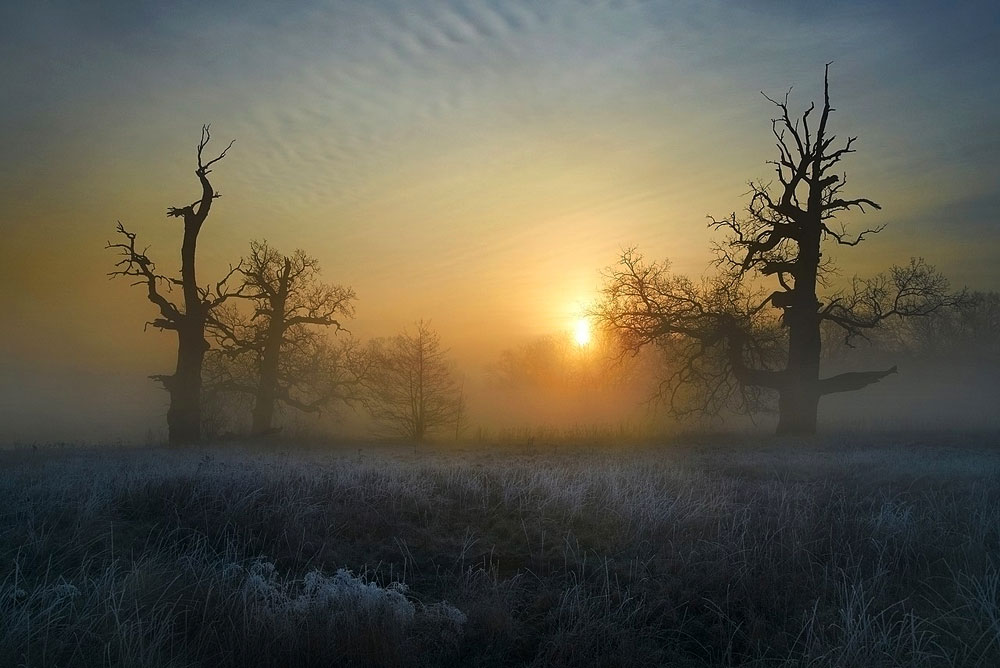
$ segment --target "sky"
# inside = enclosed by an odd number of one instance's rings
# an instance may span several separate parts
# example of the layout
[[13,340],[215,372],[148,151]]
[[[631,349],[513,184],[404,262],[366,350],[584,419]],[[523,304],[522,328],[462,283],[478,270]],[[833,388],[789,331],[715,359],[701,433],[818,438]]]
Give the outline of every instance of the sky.
[[725,215],[744,206],[748,180],[768,177],[774,149],[769,120],[774,110],[760,93],[785,94],[797,110],[822,95],[823,64],[831,61],[832,128],[841,136],[858,135],[857,152],[843,163],[854,195],[878,200],[884,211],[847,222],[887,224],[886,232],[836,256],[844,276],[869,273],[923,255],[961,287],[1000,290],[1000,201],[1000,82],[1000,6],[991,2],[711,2],[429,0],[390,2],[38,2],[0,7],[0,204],[0,313],[0,440],[72,432],[84,423],[91,432],[112,435],[166,402],[145,375],[171,370],[175,339],[142,326],[155,315],[140,290],[106,279],[114,258],[104,247],[121,219],[165,270],[178,264],[180,224],[164,212],[198,197],[193,154],[202,123],[211,123],[215,147],[237,141],[211,178],[220,194],[199,240],[199,276],[209,281],[246,252],[250,239],[265,239],[285,253],[301,247],[320,260],[326,280],[352,286],[359,296],[352,331],[362,337],[393,334],[420,318],[429,319],[464,367],[474,372],[505,349],[539,335],[569,332],[600,286],[600,271],[631,245],[653,258],[670,258],[677,270],[698,277],[711,261],[706,215]]

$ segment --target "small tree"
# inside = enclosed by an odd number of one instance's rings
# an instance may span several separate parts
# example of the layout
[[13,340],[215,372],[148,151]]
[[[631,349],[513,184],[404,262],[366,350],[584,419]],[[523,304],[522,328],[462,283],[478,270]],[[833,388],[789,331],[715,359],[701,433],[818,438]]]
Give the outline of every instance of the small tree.
[[[813,104],[795,121],[790,117],[787,102],[769,99],[781,113],[771,122],[779,153],[774,165],[779,185],[752,182],[746,215],[711,220],[710,225],[729,234],[716,248],[720,275],[700,285],[669,273],[668,264],[645,264],[639,255],[629,251],[607,277],[598,317],[634,350],[651,342],[667,344],[680,351],[679,362],[669,384],[672,397],[685,382],[696,381],[705,386],[703,409],[716,410],[735,397],[744,408],[752,407],[760,390],[778,394],[778,433],[815,433],[820,398],[830,393],[857,391],[896,372],[896,367],[820,377],[821,325],[826,321],[842,328],[848,341],[894,317],[924,316],[962,300],[962,295],[950,295],[945,277],[919,259],[868,280],[855,279],[852,286],[820,300],[817,293],[832,268],[820,250],[824,241],[854,247],[884,228],[877,226],[852,235],[834,220],[842,212],[880,208],[872,199],[844,197],[846,178],[833,172],[842,159],[854,151],[855,136],[838,145],[827,127],[832,109],[826,75],[823,105],[815,132],[810,125]],[[750,286],[776,280],[777,290],[759,293]],[[778,312],[777,321],[768,314]]]
[[355,294],[351,288],[319,282],[319,262],[299,249],[289,256],[282,255],[263,241],[253,241],[249,255],[238,268],[242,278],[241,295],[252,303],[252,313],[248,314],[234,307],[223,310],[213,319],[212,328],[220,345],[222,355],[230,360],[215,387],[247,393],[253,396],[251,434],[259,435],[271,432],[276,404],[280,403],[305,412],[315,412],[335,399],[350,400],[360,386],[355,364],[345,364],[355,348],[351,346],[329,344],[319,330],[331,328],[336,332],[345,331],[340,320],[353,317]]
[[421,319],[413,334],[406,332],[388,340],[376,340],[371,347],[371,374],[368,381],[370,410],[374,418],[385,425],[393,433],[415,441],[422,441],[430,433],[438,429],[453,427],[458,431],[464,416],[464,402],[462,389],[458,386],[447,358],[447,351],[441,348],[439,336]]
[[[167,216],[183,219],[180,278],[158,275],[154,262],[146,255],[146,250],[137,250],[135,234],[127,231],[120,221],[116,230],[126,240],[118,243],[108,243],[106,247],[118,251],[120,258],[110,276],[134,279],[132,284],[145,287],[148,299],[159,309],[159,317],[148,323],[162,330],[174,330],[179,338],[176,368],[174,374],[150,376],[162,384],[169,394],[170,400],[167,416],[169,442],[173,444],[192,443],[201,440],[201,399],[203,358],[209,347],[205,337],[205,327],[212,311],[234,294],[227,291],[227,282],[240,267],[230,267],[229,273],[212,288],[201,288],[196,279],[196,249],[199,232],[208,216],[214,200],[220,196],[213,188],[208,178],[211,166],[224,158],[233,142],[212,159],[205,159],[204,151],[211,139],[209,125],[204,125],[197,148],[197,165],[195,172],[202,189],[200,198],[188,206],[168,208]],[[162,288],[180,287],[183,302],[178,306],[164,295]]]

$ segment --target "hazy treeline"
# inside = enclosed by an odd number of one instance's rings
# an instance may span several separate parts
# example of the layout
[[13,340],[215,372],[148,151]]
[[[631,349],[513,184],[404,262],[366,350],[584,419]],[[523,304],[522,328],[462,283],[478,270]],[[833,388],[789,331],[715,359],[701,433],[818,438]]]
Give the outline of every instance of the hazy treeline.
[[[435,434],[461,434],[467,426],[466,398],[455,367],[437,334],[426,321],[396,335],[362,341],[342,328],[335,333],[300,328],[292,332],[293,339],[286,339],[288,351],[280,356],[271,386],[266,384],[264,351],[255,347],[234,352],[223,347],[213,348],[206,358],[206,383],[203,393],[204,436],[211,438],[278,435],[287,424],[296,426],[292,437],[315,437],[366,434],[420,441]],[[263,404],[273,407],[265,423],[260,419],[261,395],[267,393]]]
[[[461,369],[451,364],[451,379],[457,383],[461,377],[462,407],[428,434],[446,438],[525,441],[581,434],[643,436],[655,432],[750,423],[748,417],[732,410],[711,414],[694,411],[670,414],[668,404],[671,398],[691,407],[700,405],[702,387],[689,383],[672,398],[664,382],[680,365],[669,345],[635,354],[624,353],[610,336],[598,331],[585,349],[564,336],[541,336],[502,351],[493,362],[481,368]],[[822,366],[833,372],[857,362],[899,365],[901,375],[860,395],[841,395],[827,399],[832,409],[824,422],[830,426],[902,428],[920,422],[921,427],[990,427],[993,419],[991,403],[1000,369],[1000,342],[994,333],[1000,326],[1000,293],[974,293],[966,303],[919,318],[901,319],[847,345],[843,336],[828,332]],[[320,383],[351,385],[343,377],[356,378],[359,394],[331,395],[321,407],[323,415],[310,418],[286,406],[278,420],[297,427],[296,435],[375,435],[406,434],[374,419],[363,396],[365,381],[352,375],[379,368],[372,360],[387,346],[399,346],[399,337],[365,342],[342,332],[321,334],[327,342],[321,347],[327,359],[310,367],[331,375]],[[211,395],[206,420],[221,420],[205,431],[212,436],[248,431],[251,407],[247,395],[225,392]],[[766,425],[775,420],[773,397],[763,396],[756,407],[755,422]]]
[[[712,388],[692,377],[675,387],[669,380],[682,372],[683,353],[674,339],[645,350],[627,351],[612,331],[596,330],[592,341],[583,347],[566,336],[541,336],[504,350],[484,368],[458,369],[438,334],[426,321],[394,336],[362,340],[349,331],[358,306],[355,292],[348,286],[325,282],[318,260],[299,249],[286,256],[263,241],[253,241],[238,265],[232,290],[237,297],[216,309],[207,330],[211,347],[204,357],[202,399],[203,435],[213,439],[282,433],[292,437],[396,436],[419,441],[427,437],[526,440],[565,433],[615,434],[636,437],[664,430],[739,422],[745,411],[706,404],[705,392]],[[1000,293],[974,293],[961,303],[917,318],[899,318],[850,341],[831,324],[824,330],[823,367],[834,372],[845,366],[849,357],[873,364],[900,364],[909,381],[870,389],[861,399],[843,396],[829,400],[836,406],[825,422],[837,425],[905,426],[915,410],[927,426],[989,426],[989,401],[1000,367],[1000,344],[995,334],[1000,323]],[[775,397],[762,392],[751,407],[759,424],[774,420]],[[780,323],[773,319],[774,338],[782,337]],[[871,410],[871,394],[877,396],[878,410]]]
[[870,334],[867,339],[852,341],[853,349],[847,345],[843,337],[830,336],[824,354],[824,364],[832,369],[843,368],[846,357],[861,358],[874,364],[896,364],[901,373],[892,382],[873,387],[859,398],[842,395],[830,399],[833,413],[841,415],[841,423],[855,426],[971,429],[994,428],[999,424],[995,410],[1000,364],[1000,292],[974,292],[964,304],[919,318],[899,319]]
[[[169,392],[168,437],[171,443],[198,442],[204,434],[265,436],[281,429],[281,411],[337,416],[350,408],[370,432],[416,440],[447,433],[457,439],[472,425],[537,426],[655,422],[639,408],[652,397],[677,420],[714,420],[740,415],[775,423],[778,434],[811,435],[823,424],[875,420],[887,425],[909,412],[930,423],[955,418],[967,426],[982,425],[995,387],[997,295],[953,291],[946,276],[922,258],[849,282],[834,278],[835,260],[822,251],[829,247],[854,247],[884,230],[884,224],[851,231],[837,217],[882,208],[872,198],[848,196],[839,163],[853,153],[857,136],[838,140],[832,129],[828,65],[822,105],[811,104],[798,117],[789,110],[788,97],[771,99],[777,115],[771,122],[779,156],[771,162],[778,181],[751,181],[745,211],[708,221],[721,237],[713,244],[714,271],[696,279],[676,273],[668,260],[647,260],[635,249],[624,250],[617,264],[607,268],[589,317],[602,330],[592,343],[574,346],[568,339],[542,338],[504,351],[479,382],[455,368],[439,335],[424,320],[397,336],[363,342],[351,337],[349,326],[356,313],[356,295],[348,285],[324,282],[317,259],[298,249],[288,256],[259,240],[217,283],[200,283],[195,274],[197,236],[218,194],[208,177],[232,146],[232,142],[212,159],[205,152],[211,136],[205,125],[197,151],[197,174],[203,193],[192,205],[168,208],[168,215],[183,220],[180,276],[162,276],[131,233],[119,222],[118,262],[112,274],[142,286],[160,314],[151,325],[178,334],[176,372],[152,376]],[[903,364],[909,368],[906,384],[892,382]],[[178,286],[184,300],[174,304],[166,290]],[[862,365],[847,363],[848,354],[860,348]]]

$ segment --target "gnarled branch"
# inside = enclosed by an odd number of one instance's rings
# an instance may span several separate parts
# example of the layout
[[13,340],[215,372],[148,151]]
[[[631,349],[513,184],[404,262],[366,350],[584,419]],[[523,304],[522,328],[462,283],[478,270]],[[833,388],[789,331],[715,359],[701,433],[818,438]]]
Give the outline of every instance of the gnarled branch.
[[155,320],[150,324],[162,329],[174,329],[183,316],[179,309],[159,292],[158,283],[165,283],[169,288],[175,281],[156,273],[154,262],[146,255],[146,251],[137,251],[136,246],[136,234],[127,230],[119,220],[116,229],[119,234],[125,237],[126,241],[118,243],[107,242],[106,248],[118,251],[121,258],[115,265],[117,269],[108,273],[109,277],[132,277],[139,278],[131,284],[146,286],[148,300],[157,306],[162,317]]

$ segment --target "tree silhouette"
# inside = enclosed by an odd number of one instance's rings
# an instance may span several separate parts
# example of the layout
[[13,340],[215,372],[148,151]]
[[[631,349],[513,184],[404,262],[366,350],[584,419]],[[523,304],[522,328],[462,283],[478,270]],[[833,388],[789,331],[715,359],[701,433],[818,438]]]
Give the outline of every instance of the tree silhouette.
[[406,332],[388,340],[376,340],[371,347],[372,364],[368,383],[369,391],[369,408],[374,418],[383,423],[391,432],[415,441],[422,441],[430,432],[445,427],[454,427],[459,431],[464,415],[463,392],[457,383],[447,359],[447,351],[441,348],[439,336],[427,323],[421,320],[413,334]]
[[360,370],[354,359],[354,345],[330,345],[318,330],[332,327],[336,332],[345,331],[340,320],[353,317],[355,294],[350,287],[320,283],[319,262],[300,249],[287,257],[269,246],[266,241],[252,241],[248,258],[242,261],[238,271],[242,278],[241,296],[252,303],[253,313],[247,314],[234,307],[219,310],[211,325],[224,357],[231,361],[221,373],[226,377],[213,383],[213,387],[249,393],[253,398],[251,434],[260,435],[272,432],[275,407],[278,402],[305,412],[315,412],[335,399],[350,401],[360,388]]
[[[196,279],[196,249],[198,235],[211,209],[213,201],[220,196],[213,188],[208,178],[211,166],[224,158],[234,142],[230,142],[215,158],[205,159],[204,151],[211,139],[209,125],[204,125],[197,148],[197,165],[195,172],[202,189],[200,198],[188,206],[168,208],[167,216],[183,219],[183,238],[181,248],[181,278],[163,276],[157,273],[154,261],[136,247],[136,234],[129,232],[120,221],[116,230],[125,240],[118,243],[108,243],[107,248],[118,251],[120,258],[110,276],[135,279],[133,285],[145,286],[148,299],[158,308],[160,316],[149,323],[162,330],[174,330],[179,338],[176,368],[174,374],[150,376],[162,384],[169,394],[170,400],[167,416],[169,442],[173,444],[192,443],[200,440],[202,371],[203,358],[209,347],[205,337],[205,327],[212,311],[235,293],[227,290],[228,281],[240,268],[231,266],[227,275],[212,288],[201,288]],[[164,286],[168,291],[178,286],[182,294],[182,306],[172,303],[161,290]]]
[[[820,398],[831,393],[857,391],[896,372],[896,367],[820,377],[821,326],[825,321],[841,327],[848,342],[894,317],[923,316],[963,300],[961,295],[949,295],[947,280],[920,258],[867,280],[855,279],[850,287],[820,300],[816,292],[833,268],[820,251],[824,241],[854,247],[884,227],[871,227],[853,235],[835,220],[839,213],[881,208],[867,197],[847,198],[843,193],[847,177],[833,172],[843,158],[854,151],[856,136],[838,144],[828,128],[830,113],[828,65],[824,80],[824,102],[815,130],[809,125],[815,105],[810,105],[796,122],[789,114],[787,96],[780,101],[768,97],[780,113],[771,123],[779,155],[773,164],[779,185],[752,181],[746,215],[710,220],[710,226],[727,233],[725,240],[715,246],[719,275],[699,285],[670,273],[668,264],[645,263],[635,251],[626,251],[617,267],[609,271],[597,315],[633,350],[652,342],[671,346],[679,361],[666,385],[672,399],[686,382],[701,384],[701,410],[716,411],[735,398],[744,410],[757,408],[761,389],[778,394],[778,433],[815,433]],[[769,293],[752,287],[773,279],[779,288]],[[777,323],[769,314],[779,312]]]

